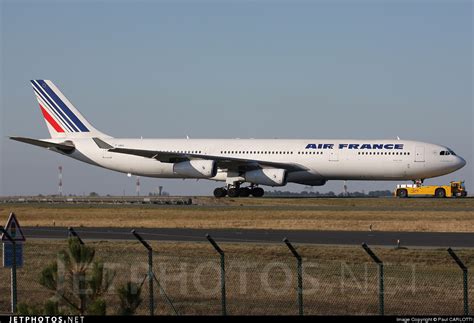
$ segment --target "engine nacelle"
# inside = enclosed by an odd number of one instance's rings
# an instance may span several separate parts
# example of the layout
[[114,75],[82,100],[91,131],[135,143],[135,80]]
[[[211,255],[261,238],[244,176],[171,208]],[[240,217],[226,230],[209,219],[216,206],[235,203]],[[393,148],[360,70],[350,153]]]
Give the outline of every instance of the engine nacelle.
[[322,186],[326,184],[327,180],[310,180],[306,181],[298,182],[300,184],[311,186]]
[[245,173],[245,180],[250,183],[271,186],[283,186],[287,184],[287,171],[283,169],[261,169],[257,170],[249,171]]
[[178,175],[181,175],[185,177],[196,178],[208,178],[216,176],[217,172],[217,165],[215,161],[211,160],[191,160],[187,161],[181,162],[173,164],[173,172]]

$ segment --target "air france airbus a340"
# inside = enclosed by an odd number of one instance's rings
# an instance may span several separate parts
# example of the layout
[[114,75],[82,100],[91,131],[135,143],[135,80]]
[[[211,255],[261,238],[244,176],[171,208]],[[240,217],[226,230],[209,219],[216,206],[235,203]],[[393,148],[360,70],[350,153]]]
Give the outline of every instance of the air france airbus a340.
[[183,178],[206,179],[225,182],[223,187],[214,189],[215,197],[223,197],[227,195],[232,197],[263,196],[264,191],[260,186],[283,186],[290,182],[312,186],[322,186],[329,180],[409,180],[418,181],[451,173],[461,168],[466,164],[465,160],[445,146],[415,141],[399,140],[359,140],[351,139],[341,140],[319,139],[292,140],[220,139],[121,139],[112,137],[96,130],[50,80],[33,80],[31,83],[50,134],[52,138],[40,140],[22,137],[11,137],[11,139],[42,147],[90,164],[124,173],[159,178]]

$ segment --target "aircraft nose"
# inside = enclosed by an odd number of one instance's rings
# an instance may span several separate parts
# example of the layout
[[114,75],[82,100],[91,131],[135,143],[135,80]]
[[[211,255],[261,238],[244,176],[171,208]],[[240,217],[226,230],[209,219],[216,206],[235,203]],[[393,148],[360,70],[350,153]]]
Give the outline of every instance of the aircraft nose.
[[462,157],[458,156],[457,157],[456,163],[457,169],[459,169],[465,166],[466,164],[466,162]]

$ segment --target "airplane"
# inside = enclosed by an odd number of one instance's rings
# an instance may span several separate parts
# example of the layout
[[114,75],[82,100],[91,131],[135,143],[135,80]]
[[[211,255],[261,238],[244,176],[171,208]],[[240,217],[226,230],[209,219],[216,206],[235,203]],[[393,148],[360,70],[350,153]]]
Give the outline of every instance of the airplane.
[[10,139],[45,148],[89,164],[132,175],[160,178],[203,179],[225,182],[224,186],[214,189],[214,197],[260,197],[264,195],[264,190],[261,186],[284,186],[288,183],[295,183],[307,186],[321,186],[330,180],[410,180],[421,183],[425,179],[449,174],[463,167],[467,162],[446,146],[416,141],[376,139],[367,140],[345,139],[191,139],[139,139],[115,138],[101,132],[92,126],[54,84],[49,80],[32,80],[31,84],[51,137],[47,139],[37,139],[22,137],[10,137]]

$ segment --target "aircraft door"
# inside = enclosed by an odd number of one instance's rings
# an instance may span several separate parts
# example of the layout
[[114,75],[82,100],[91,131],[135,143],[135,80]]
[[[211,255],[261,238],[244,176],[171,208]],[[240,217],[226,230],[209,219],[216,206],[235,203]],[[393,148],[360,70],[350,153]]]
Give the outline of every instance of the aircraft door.
[[416,147],[415,156],[415,162],[425,162],[425,150],[424,146],[418,146]]
[[102,158],[105,159],[110,159],[112,158],[112,154],[114,153],[109,152],[108,149],[102,149]]
[[339,159],[339,149],[336,145],[332,148],[334,149],[330,149],[329,154],[329,161],[338,161]]

